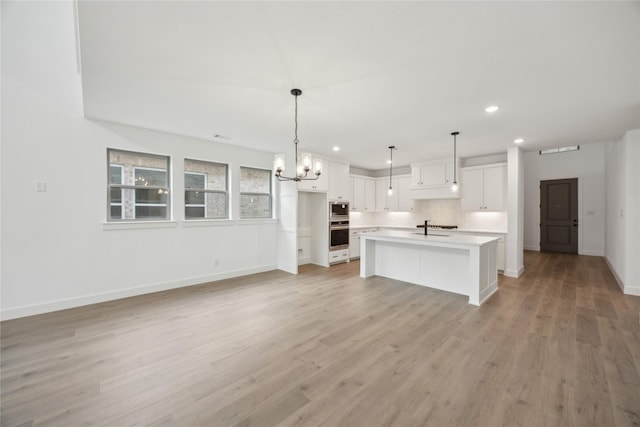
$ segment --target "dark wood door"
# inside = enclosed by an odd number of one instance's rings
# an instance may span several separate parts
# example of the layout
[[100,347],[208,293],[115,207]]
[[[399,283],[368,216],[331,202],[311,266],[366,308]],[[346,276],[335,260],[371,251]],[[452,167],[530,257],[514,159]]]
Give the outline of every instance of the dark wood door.
[[540,244],[541,250],[546,251],[573,253],[578,254],[578,178],[565,179],[541,181],[540,188],[540,220]]

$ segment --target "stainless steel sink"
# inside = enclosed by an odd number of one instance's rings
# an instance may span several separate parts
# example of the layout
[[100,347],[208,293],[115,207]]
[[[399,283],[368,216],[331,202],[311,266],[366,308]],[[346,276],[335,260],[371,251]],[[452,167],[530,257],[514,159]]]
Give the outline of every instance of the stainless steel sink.
[[[444,237],[448,237],[451,235],[446,234],[430,233],[429,232],[427,236],[435,236]],[[411,233],[413,234],[418,235],[424,235],[424,233],[422,232]]]

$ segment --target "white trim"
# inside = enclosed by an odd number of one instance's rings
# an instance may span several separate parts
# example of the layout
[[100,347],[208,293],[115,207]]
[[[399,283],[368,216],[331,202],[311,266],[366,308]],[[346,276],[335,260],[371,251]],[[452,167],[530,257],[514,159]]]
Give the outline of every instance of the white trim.
[[624,294],[629,295],[640,296],[640,287],[626,286],[622,280],[618,275],[613,266],[610,262],[606,256],[604,258],[606,263],[613,275],[617,283],[621,290]]
[[523,274],[524,270],[524,266],[521,266],[517,271],[515,270],[509,269],[505,269],[503,276],[515,278],[518,278]]
[[157,292],[167,290],[196,285],[242,276],[276,270],[278,266],[272,265],[267,265],[263,266],[242,270],[231,271],[218,274],[196,277],[168,282],[144,285],[121,290],[106,292],[30,305],[7,309],[0,311],[0,320],[7,320],[72,308],[93,304]]
[[522,249],[526,250],[539,252],[540,250],[539,246],[534,246],[524,245],[524,248]]
[[240,225],[251,225],[266,224],[279,223],[278,219],[274,218],[266,218],[262,219],[256,218],[246,218],[244,219],[242,218],[237,220],[237,224]]
[[180,225],[187,228],[192,227],[199,227],[222,226],[231,226],[237,224],[237,220],[227,219],[191,219],[187,220],[185,219]]
[[116,230],[146,229],[163,228],[177,228],[177,222],[173,221],[149,221],[139,220],[137,221],[129,221],[111,222],[107,222],[103,223],[103,230],[107,231]]
[[596,256],[603,257],[604,255],[602,251],[587,251],[589,250],[585,251],[579,252],[579,255],[592,256]]

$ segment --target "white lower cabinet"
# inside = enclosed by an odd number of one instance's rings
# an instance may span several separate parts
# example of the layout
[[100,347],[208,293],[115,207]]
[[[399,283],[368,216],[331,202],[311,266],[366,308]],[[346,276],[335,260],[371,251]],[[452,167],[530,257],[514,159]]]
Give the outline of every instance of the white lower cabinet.
[[334,264],[344,262],[348,262],[349,260],[349,249],[344,249],[342,250],[334,251],[330,251],[329,256],[329,262],[330,264]]
[[360,230],[350,230],[349,243],[349,259],[355,259],[360,257]]

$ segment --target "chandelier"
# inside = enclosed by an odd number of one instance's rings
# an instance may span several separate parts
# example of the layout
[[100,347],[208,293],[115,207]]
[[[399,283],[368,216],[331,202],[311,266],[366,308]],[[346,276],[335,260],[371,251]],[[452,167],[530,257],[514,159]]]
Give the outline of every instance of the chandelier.
[[[276,154],[274,157],[274,165],[275,175],[279,181],[293,181],[298,182],[304,180],[317,180],[322,172],[322,162],[319,160],[313,161],[311,154],[307,153],[303,153],[300,159],[298,156],[298,120],[297,116],[298,104],[297,99],[303,92],[299,89],[292,89],[291,94],[295,96],[295,136],[294,140],[296,167],[296,175],[293,177],[289,177],[282,175],[285,169],[285,158],[284,154]],[[312,170],[313,165],[313,177],[308,177],[308,173]]]

